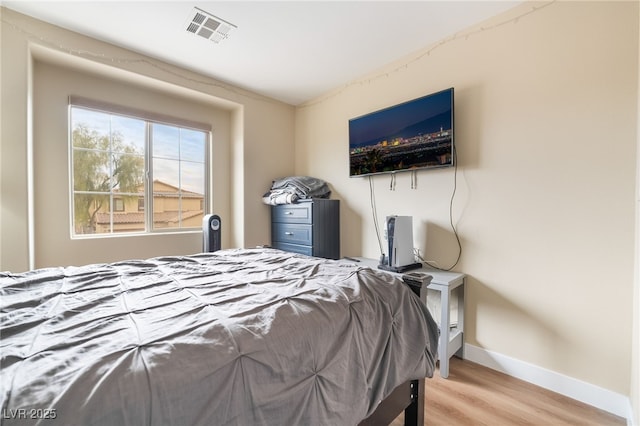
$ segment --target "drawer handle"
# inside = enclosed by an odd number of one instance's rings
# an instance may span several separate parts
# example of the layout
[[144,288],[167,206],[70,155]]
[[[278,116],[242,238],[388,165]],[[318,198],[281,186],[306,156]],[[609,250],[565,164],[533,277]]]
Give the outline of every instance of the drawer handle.
[[287,215],[291,215],[294,213],[291,211],[285,211],[284,214]]
[[285,232],[285,235],[291,236],[294,235],[293,232]]

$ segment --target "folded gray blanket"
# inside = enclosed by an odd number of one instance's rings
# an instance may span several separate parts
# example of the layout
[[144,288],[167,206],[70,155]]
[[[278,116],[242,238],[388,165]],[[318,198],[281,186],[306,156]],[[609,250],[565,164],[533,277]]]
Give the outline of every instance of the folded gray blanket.
[[263,203],[272,205],[294,203],[299,199],[320,198],[329,198],[331,193],[328,184],[322,179],[306,176],[291,176],[273,181],[270,191],[263,195]]

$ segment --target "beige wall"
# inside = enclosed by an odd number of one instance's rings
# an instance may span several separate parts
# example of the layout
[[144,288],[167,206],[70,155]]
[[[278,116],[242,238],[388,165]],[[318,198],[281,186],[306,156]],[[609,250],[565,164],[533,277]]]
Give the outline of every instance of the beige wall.
[[[131,258],[144,258],[158,255],[194,253],[202,249],[202,234],[159,235],[93,240],[71,240],[69,236],[68,211],[68,158],[66,128],[66,98],[70,93],[172,115],[179,109],[194,119],[212,123],[214,144],[213,162],[214,212],[221,215],[223,224],[223,247],[251,246],[270,242],[269,208],[261,202],[261,195],[269,189],[272,180],[293,172],[294,108],[290,106],[140,55],[40,22],[2,7],[1,129],[0,216],[0,270],[20,271],[39,266],[100,262]],[[53,218],[42,214],[38,207],[46,203],[59,203]]]
[[[41,65],[59,67],[44,51],[81,56],[81,63],[100,64],[92,73],[108,70],[109,79],[133,81],[165,95],[192,98],[228,112],[226,163],[217,171],[215,211],[223,211],[224,244],[233,247],[269,242],[269,211],[259,200],[273,179],[292,173],[295,153],[295,172],[326,178],[342,204],[342,254],[379,256],[369,203],[367,178],[347,178],[347,119],[453,85],[456,89],[456,135],[459,155],[458,188],[454,204],[454,220],[461,235],[464,252],[457,269],[468,274],[467,342],[630,396],[638,425],[638,387],[637,332],[638,278],[635,287],[635,311],[632,304],[633,285],[634,191],[637,153],[638,5],[634,2],[564,2],[560,3],[526,5],[362,78],[353,84],[296,110],[288,106],[130,52],[36,21],[2,8],[0,72],[0,270],[25,270],[36,257],[34,204],[39,168],[32,172],[33,148],[42,142],[38,122],[34,122],[34,75],[44,70]],[[388,177],[373,178],[380,221],[388,214],[413,214],[415,245],[429,259],[447,267],[457,255],[447,217],[453,181],[453,169],[419,172],[417,189],[410,190],[409,175],[398,175],[397,190],[388,191]],[[172,248],[173,238],[112,239],[82,261],[105,261],[103,254],[115,252],[122,258],[192,251],[201,247],[197,236]],[[62,65],[78,69],[77,60]],[[632,352],[631,331],[636,335]]]
[[[226,188],[229,183],[230,112],[214,104],[165,93],[161,91],[89,71],[52,63],[57,59],[63,62],[65,58],[38,57],[37,53],[33,68],[34,100],[33,104],[34,128],[33,152],[34,178],[34,227],[35,267],[41,267],[80,263],[102,262],[144,256],[141,252],[146,244],[154,245],[153,255],[175,254],[199,251],[202,245],[201,232],[176,235],[164,235],[137,237],[70,238],[69,221],[70,202],[69,197],[68,98],[70,94],[195,121],[210,124],[213,131],[213,158],[212,165],[214,189],[213,210],[222,217],[230,217],[230,195]],[[229,246],[229,240],[227,235],[223,245]],[[130,241],[123,247],[123,241]]]
[[[462,259],[456,269],[468,274],[466,306],[466,342],[628,396],[630,389],[634,264],[634,198],[636,167],[638,4],[634,2],[560,2],[527,4],[364,77],[343,88],[296,109],[296,173],[313,175],[330,181],[335,195],[342,199],[342,253],[347,256],[380,256],[370,205],[368,178],[348,178],[348,119],[452,86],[456,89],[455,126],[459,166],[453,215],[463,246]],[[390,176],[374,176],[373,181],[379,222],[390,214],[413,215],[415,247],[443,268],[454,262],[457,249],[449,224],[449,203],[454,183],[454,169],[419,171],[417,189],[410,189],[410,174],[398,174],[395,192],[389,190]]]

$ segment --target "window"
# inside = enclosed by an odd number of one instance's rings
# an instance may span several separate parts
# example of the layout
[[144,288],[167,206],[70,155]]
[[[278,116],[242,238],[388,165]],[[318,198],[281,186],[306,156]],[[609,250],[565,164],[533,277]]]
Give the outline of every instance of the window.
[[122,198],[114,198],[114,211],[119,212],[125,212],[124,201]]
[[74,236],[190,230],[201,228],[208,197],[207,178],[210,130],[203,125],[189,126],[178,119],[169,119],[79,98],[72,98],[70,108],[71,186],[73,211],[72,232]]

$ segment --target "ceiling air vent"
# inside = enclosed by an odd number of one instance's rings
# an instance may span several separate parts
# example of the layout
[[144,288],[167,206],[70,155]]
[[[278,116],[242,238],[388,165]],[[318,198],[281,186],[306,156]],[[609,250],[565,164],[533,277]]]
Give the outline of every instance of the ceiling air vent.
[[204,11],[195,7],[189,18],[186,30],[191,33],[212,41],[218,43],[229,37],[229,34],[236,26]]

